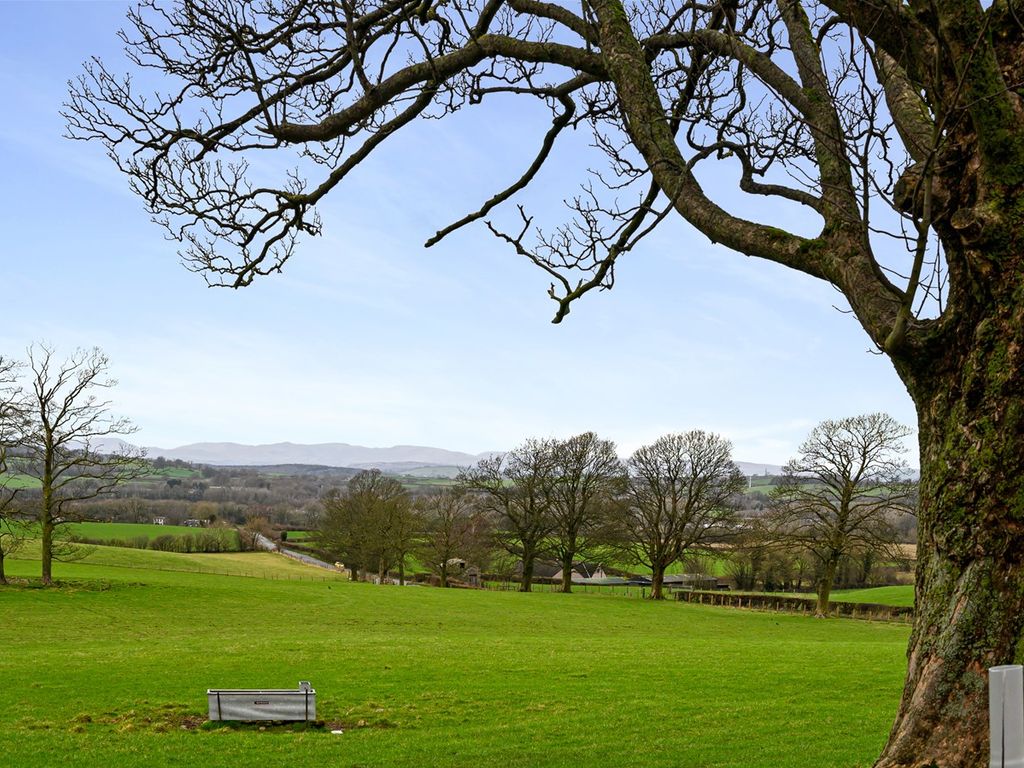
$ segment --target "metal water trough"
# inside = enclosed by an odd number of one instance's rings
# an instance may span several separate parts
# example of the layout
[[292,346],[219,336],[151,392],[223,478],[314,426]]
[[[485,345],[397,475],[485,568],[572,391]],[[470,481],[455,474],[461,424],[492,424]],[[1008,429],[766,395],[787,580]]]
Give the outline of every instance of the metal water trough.
[[209,721],[311,721],[316,719],[316,692],[307,681],[301,681],[298,689],[208,689]]
[[1005,665],[989,668],[990,692],[990,768],[1024,768],[1024,668],[1020,665]]

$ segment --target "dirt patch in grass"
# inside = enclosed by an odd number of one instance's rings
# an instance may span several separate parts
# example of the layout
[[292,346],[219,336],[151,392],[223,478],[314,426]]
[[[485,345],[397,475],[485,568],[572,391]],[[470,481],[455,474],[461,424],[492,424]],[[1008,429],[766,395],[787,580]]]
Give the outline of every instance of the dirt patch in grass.
[[100,579],[67,579],[55,580],[51,585],[44,585],[40,578],[16,578],[8,577],[7,584],[0,584],[0,589],[53,591],[65,593],[86,592],[101,592],[148,586],[142,582],[125,582]]
[[192,706],[179,703],[165,703],[153,705],[148,702],[142,702],[133,708],[122,712],[110,711],[99,713],[80,712],[65,723],[24,718],[17,725],[26,730],[42,730],[65,729],[74,733],[84,733],[91,730],[109,729],[119,733],[145,732],[164,733],[179,731],[193,732],[244,731],[283,733],[347,731],[361,729],[396,729],[397,724],[386,719],[373,720],[361,719],[354,720],[276,721],[245,722],[239,721],[209,721],[205,712],[198,711]]

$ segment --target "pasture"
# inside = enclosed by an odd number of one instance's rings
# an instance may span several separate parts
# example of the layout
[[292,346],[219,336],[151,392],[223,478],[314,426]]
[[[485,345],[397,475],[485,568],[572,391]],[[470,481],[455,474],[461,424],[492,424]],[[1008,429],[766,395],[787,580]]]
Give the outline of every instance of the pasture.
[[[597,595],[525,594],[352,584],[269,553],[193,555],[98,547],[87,561],[56,565],[59,588],[0,587],[0,762],[21,768],[97,766],[223,766],[296,764],[403,768],[434,766],[492,768],[599,765],[644,768],[810,768],[868,766],[881,748],[896,709],[904,671],[905,626],[845,620],[829,620]],[[327,730],[271,727],[266,730],[204,726],[206,687],[294,687],[301,678],[318,688],[318,715],[329,723]],[[39,567],[31,551],[9,563],[12,576],[35,576]],[[212,561],[249,578],[195,572]]]
[[870,603],[895,606],[914,606],[914,585],[899,585],[861,589],[841,590],[832,591],[831,599],[839,601],[863,603]]
[[68,523],[66,527],[71,534],[92,539],[111,540],[128,540],[141,537],[149,539],[167,535],[179,537],[193,535],[200,533],[210,533],[234,540],[235,534],[234,528],[213,528],[170,525],[160,525],[145,523],[86,522]]

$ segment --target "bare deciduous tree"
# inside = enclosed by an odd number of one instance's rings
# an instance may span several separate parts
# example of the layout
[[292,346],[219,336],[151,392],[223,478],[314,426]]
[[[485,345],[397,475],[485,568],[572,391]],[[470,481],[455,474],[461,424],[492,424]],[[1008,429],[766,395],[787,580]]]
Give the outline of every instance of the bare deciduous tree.
[[21,365],[16,361],[0,356],[0,584],[6,584],[5,558],[20,549],[27,535],[26,528],[18,521],[19,509],[15,502],[21,486],[12,476],[11,467],[8,461],[11,452],[17,449],[25,437],[25,402],[21,388],[18,383],[18,375]]
[[499,523],[496,532],[497,541],[509,554],[519,558],[522,564],[520,591],[531,591],[536,560],[549,546],[548,540],[554,529],[550,501],[555,475],[555,466],[551,441],[531,439],[506,454],[482,460],[476,465],[462,471],[457,478],[463,488],[476,493],[481,507],[491,512]]
[[104,495],[148,471],[143,452],[124,444],[110,451],[99,441],[131,435],[136,429],[128,419],[111,415],[109,400],[101,399],[99,394],[115,386],[117,381],[109,377],[109,359],[99,348],[76,350],[61,362],[51,347],[42,344],[29,348],[27,365],[30,375],[27,397],[28,429],[23,445],[25,455],[24,472],[40,481],[39,499],[33,513],[38,523],[41,540],[42,582],[52,584],[52,562],[54,558],[56,535],[61,526],[75,519],[74,504]]
[[397,564],[404,580],[404,561],[412,550],[414,525],[410,519],[411,503],[408,494],[397,479],[384,475],[378,468],[359,472],[349,480],[345,492],[330,491],[322,501],[324,511],[319,520],[318,542],[333,555],[346,563],[353,580],[357,580],[361,572],[372,569],[377,575],[378,583],[384,583],[389,569]]
[[244,523],[238,531],[240,545],[243,551],[259,551],[264,548],[261,544],[261,538],[269,541],[273,532],[267,518],[261,515],[251,514],[246,517]]
[[719,436],[699,430],[684,433],[664,435],[652,444],[640,447],[628,460],[629,480],[628,498],[621,511],[621,527],[625,533],[626,554],[652,571],[651,599],[663,599],[663,580],[667,568],[693,550],[723,540],[732,528],[735,517],[729,498],[741,490],[745,481],[731,459],[731,444]]
[[[298,238],[321,232],[315,206],[392,135],[420,119],[488,105],[498,96],[532,101],[550,108],[551,120],[524,172],[471,213],[440,230],[428,243],[488,216],[536,178],[565,131],[587,125],[610,163],[570,201],[570,222],[531,240],[531,215],[522,210],[523,229],[488,221],[495,234],[550,275],[557,320],[587,291],[612,287],[616,264],[672,214],[729,249],[795,269],[837,287],[877,350],[888,356],[918,408],[922,468],[917,606],[904,699],[879,768],[928,763],[968,767],[985,759],[987,710],[983,669],[1013,660],[1024,623],[1024,495],[1024,214],[1019,203],[1024,191],[1024,24],[1016,1],[738,0],[729,2],[586,0],[575,6],[529,0],[270,0],[258,3],[224,0],[142,0],[122,37],[136,70],[165,72],[168,92],[160,95],[94,60],[71,91],[66,112],[72,137],[101,140],[157,220],[182,242],[185,262],[213,283],[241,287],[287,263]],[[817,233],[786,231],[765,222],[788,205],[815,219]],[[298,153],[294,169],[278,180],[252,158],[266,152]],[[743,207],[701,182],[730,175],[746,195],[767,204]]]
[[561,564],[562,592],[571,593],[573,567],[580,555],[588,553],[600,541],[602,530],[608,523],[615,499],[625,491],[626,484],[625,469],[618,457],[613,442],[600,439],[594,432],[586,432],[552,444],[554,467],[554,479],[550,494],[550,512],[553,524],[553,551]]
[[488,548],[487,540],[491,537],[491,527],[486,516],[477,506],[473,495],[457,487],[446,487],[437,492],[422,497],[416,502],[424,522],[424,534],[420,549],[423,561],[439,578],[441,587],[447,588],[453,561],[460,560],[480,566]]
[[903,457],[905,439],[911,431],[886,414],[876,413],[837,420],[825,421],[815,427],[799,449],[799,455],[785,465],[783,478],[771,493],[772,508],[763,520],[768,539],[809,552],[819,563],[817,615],[827,613],[830,594],[840,563],[844,558],[874,552],[893,560],[903,559],[894,522],[895,517],[912,511],[910,503],[914,495],[914,484],[909,481],[910,471]]

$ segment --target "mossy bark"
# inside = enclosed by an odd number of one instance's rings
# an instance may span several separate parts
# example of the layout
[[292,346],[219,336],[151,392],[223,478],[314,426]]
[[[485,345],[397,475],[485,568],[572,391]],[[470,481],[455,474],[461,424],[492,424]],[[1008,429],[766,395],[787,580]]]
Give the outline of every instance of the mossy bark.
[[915,620],[908,652],[908,672],[900,708],[886,748],[875,768],[933,765],[942,768],[980,768],[987,765],[989,746],[987,668],[1014,661],[1024,625],[1024,277],[1017,252],[988,253],[1007,273],[948,337],[940,357],[898,364],[918,407],[922,468]]

